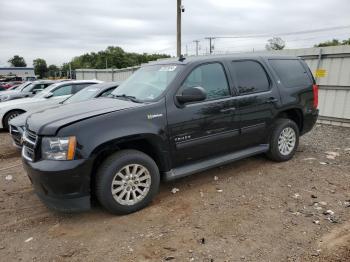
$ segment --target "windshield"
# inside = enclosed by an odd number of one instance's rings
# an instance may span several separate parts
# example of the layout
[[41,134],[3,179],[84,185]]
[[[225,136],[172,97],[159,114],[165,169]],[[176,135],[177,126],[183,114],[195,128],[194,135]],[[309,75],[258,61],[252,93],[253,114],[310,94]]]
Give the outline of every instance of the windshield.
[[168,85],[174,78],[180,70],[181,65],[155,65],[151,66],[146,66],[139,69],[124,82],[114,91],[110,94],[115,97],[118,96],[125,96],[133,97],[138,100],[143,101],[150,101],[155,99],[159,97],[167,87]]
[[30,92],[35,85],[36,84],[32,83],[22,89],[22,92]]
[[25,87],[30,85],[32,83],[25,82],[21,84],[16,88],[16,90],[20,91],[24,91],[23,90]]
[[87,87],[78,92],[77,93],[66,100],[64,101],[65,105],[67,103],[78,102],[88,100],[95,97],[98,93],[102,89],[91,86]]

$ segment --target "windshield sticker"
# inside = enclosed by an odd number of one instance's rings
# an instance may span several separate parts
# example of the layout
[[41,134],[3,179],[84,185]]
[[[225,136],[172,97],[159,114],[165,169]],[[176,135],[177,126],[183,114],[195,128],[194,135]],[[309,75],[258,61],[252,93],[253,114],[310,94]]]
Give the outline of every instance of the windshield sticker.
[[176,71],[174,70],[178,67],[176,66],[163,66],[158,70],[161,71],[165,72],[169,72]]

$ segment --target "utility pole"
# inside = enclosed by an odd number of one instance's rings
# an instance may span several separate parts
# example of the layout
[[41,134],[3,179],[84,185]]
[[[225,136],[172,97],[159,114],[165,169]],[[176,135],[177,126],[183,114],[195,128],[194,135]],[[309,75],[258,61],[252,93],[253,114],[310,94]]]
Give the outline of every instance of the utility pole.
[[72,72],[71,63],[69,63],[69,69],[70,79],[72,79]]
[[108,62],[107,58],[105,59],[106,69],[108,69]]
[[182,4],[182,0],[177,0],[177,57],[180,57],[181,55],[181,13],[186,11],[183,5]]
[[214,38],[216,37],[208,37],[204,38],[209,40],[209,53],[212,54],[213,52],[212,40],[216,39]]
[[198,56],[199,46],[199,42],[201,41],[197,40],[192,41],[196,43],[196,56]]

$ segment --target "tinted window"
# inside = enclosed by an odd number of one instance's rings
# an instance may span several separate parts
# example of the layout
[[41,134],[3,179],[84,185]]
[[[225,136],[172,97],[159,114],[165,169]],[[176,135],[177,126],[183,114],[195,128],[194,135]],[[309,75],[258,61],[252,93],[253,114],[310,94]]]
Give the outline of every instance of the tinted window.
[[240,94],[253,93],[257,92],[261,92],[269,90],[270,85],[266,73],[264,69],[258,62],[252,61],[236,61],[231,64],[233,64],[234,74],[238,87]]
[[207,99],[205,100],[210,100],[230,96],[229,89],[226,77],[224,70],[221,64],[217,63],[209,64],[200,66],[194,69],[186,79],[183,85],[183,89],[190,87],[201,87],[205,89],[207,93]]
[[58,96],[71,95],[72,93],[72,86],[70,85],[66,85],[61,87],[60,87],[53,91],[53,96]]
[[308,77],[306,69],[304,68],[299,60],[269,60],[270,63],[273,68],[276,72],[280,80],[284,86],[288,88],[299,87],[307,86],[312,84],[312,80]]
[[72,93],[74,94],[80,91],[86,87],[91,85],[94,83],[83,83],[85,84],[81,84],[73,85]]

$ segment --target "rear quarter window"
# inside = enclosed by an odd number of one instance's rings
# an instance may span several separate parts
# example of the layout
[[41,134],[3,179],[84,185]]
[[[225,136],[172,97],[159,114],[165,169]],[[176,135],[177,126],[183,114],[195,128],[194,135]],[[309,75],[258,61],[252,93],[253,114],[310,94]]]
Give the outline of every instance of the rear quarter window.
[[272,59],[268,61],[272,67],[277,74],[279,79],[286,88],[303,87],[307,86],[312,85],[312,81],[308,75],[307,70],[308,69],[304,68],[300,61],[296,59]]

